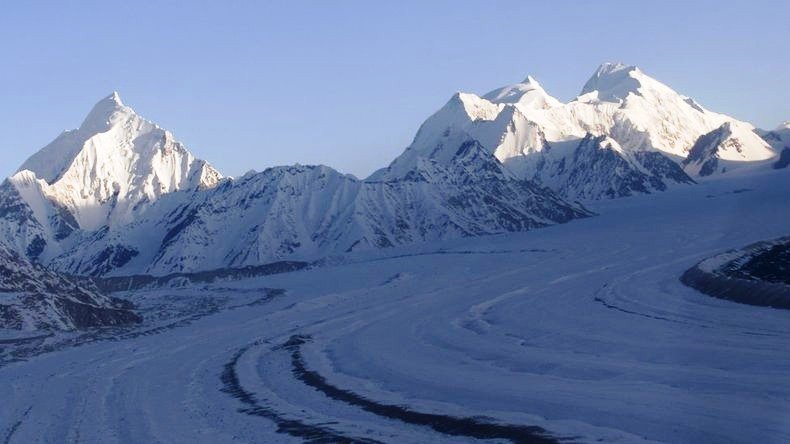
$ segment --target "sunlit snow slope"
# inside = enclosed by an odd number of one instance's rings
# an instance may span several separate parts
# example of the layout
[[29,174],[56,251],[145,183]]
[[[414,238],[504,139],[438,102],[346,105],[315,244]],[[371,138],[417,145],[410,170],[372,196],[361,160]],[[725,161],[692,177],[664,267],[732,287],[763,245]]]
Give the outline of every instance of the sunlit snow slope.
[[[411,146],[386,169],[376,173],[374,177],[398,177],[420,158],[428,157],[447,162],[450,151],[443,141],[461,134],[475,139],[520,177],[536,180],[571,198],[590,199],[618,197],[664,190],[674,184],[691,183],[694,179],[745,167],[761,166],[777,155],[769,145],[757,135],[750,124],[707,110],[690,98],[681,95],[634,66],[612,63],[602,64],[583,87],[579,96],[567,103],[562,103],[549,95],[532,76],[521,83],[497,89],[482,96],[460,92],[422,125]],[[687,158],[701,138],[726,127],[726,135],[719,137],[708,136],[712,146],[695,156],[694,162],[683,162],[684,170],[675,163]],[[716,163],[720,158],[722,165],[703,169],[697,164]]]

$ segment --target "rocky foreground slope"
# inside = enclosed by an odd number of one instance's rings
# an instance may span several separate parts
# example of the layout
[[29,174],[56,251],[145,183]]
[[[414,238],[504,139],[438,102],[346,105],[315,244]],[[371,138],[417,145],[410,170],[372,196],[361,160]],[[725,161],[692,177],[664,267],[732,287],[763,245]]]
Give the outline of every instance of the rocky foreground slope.
[[130,305],[125,301],[105,296],[84,282],[80,283],[37,265],[33,264],[12,250],[0,244],[0,329],[29,330],[49,329],[68,330],[78,328],[119,325],[140,322],[141,318],[133,312]]

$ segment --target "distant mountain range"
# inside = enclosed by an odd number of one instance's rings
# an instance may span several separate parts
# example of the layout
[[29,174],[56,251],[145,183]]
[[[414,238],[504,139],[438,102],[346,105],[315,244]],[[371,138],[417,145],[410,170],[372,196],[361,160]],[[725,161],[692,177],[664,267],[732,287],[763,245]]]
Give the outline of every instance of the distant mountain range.
[[638,67],[607,63],[599,67],[574,100],[564,104],[549,95],[533,77],[527,77],[524,82],[500,88],[482,96],[460,92],[423,124],[411,146],[387,168],[374,174],[378,178],[396,178],[405,174],[419,159],[429,157],[446,163],[451,158],[453,139],[475,139],[517,176],[549,187],[566,198],[583,200],[620,197],[663,190],[675,184],[689,184],[701,178],[744,168],[762,168],[775,161],[777,153],[749,124],[725,115],[712,112],[645,74]]
[[686,186],[709,177],[783,166],[790,162],[787,124],[774,131],[758,131],[749,124],[708,110],[633,67],[607,63],[598,68],[576,99],[564,104],[546,93],[534,78],[481,95],[459,93],[422,125],[411,145],[387,167],[362,180],[324,166],[275,167],[236,178],[225,178],[208,163],[193,156],[172,134],[138,115],[114,93],[99,102],[77,130],[65,132],[25,162],[18,172],[0,185],[0,241],[21,258],[67,274],[97,276],[144,274],[159,275],[263,264],[280,260],[314,260],[332,255],[419,242],[533,229],[593,215],[578,202],[662,191],[673,186]]

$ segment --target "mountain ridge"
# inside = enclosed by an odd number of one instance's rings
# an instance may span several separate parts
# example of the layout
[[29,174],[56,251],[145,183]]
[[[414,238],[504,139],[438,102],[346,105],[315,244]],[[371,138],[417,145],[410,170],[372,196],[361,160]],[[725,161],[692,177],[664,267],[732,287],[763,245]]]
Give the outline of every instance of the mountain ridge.
[[115,92],[98,102],[78,130],[65,133],[34,156],[0,187],[0,203],[7,202],[6,211],[0,211],[0,230],[9,245],[29,258],[72,275],[162,274],[254,265],[275,261],[316,259],[331,254],[343,254],[365,248],[383,248],[414,242],[531,229],[590,215],[583,207],[564,201],[549,190],[516,178],[475,141],[460,137],[447,142],[453,145],[451,163],[442,165],[427,159],[415,166],[408,177],[382,182],[360,180],[324,166],[273,167],[235,179],[225,179],[206,162],[195,158],[169,132],[138,116]]
[[777,155],[749,124],[708,110],[630,65],[607,63],[598,68],[576,98],[564,104],[548,94],[532,75],[520,83],[499,88],[483,95],[457,93],[422,124],[411,145],[387,167],[362,180],[324,166],[294,166],[272,167],[237,178],[225,178],[207,162],[196,158],[166,130],[141,117],[114,92],[97,103],[78,129],[65,132],[25,162],[18,172],[0,185],[0,235],[8,246],[30,259],[70,274],[100,276],[163,274],[256,265],[283,260],[315,260],[326,256],[426,241],[533,229],[592,215],[577,202],[659,192],[674,186],[685,186],[732,169],[760,167]]
[[[667,171],[671,160],[680,166],[698,139],[728,122],[737,130],[738,143],[743,149],[734,154],[732,150],[721,149],[722,156],[739,163],[730,164],[730,168],[749,167],[776,158],[776,152],[756,134],[752,126],[728,116],[708,111],[692,99],[677,93],[669,87],[647,75],[637,67],[616,63],[603,63],[592,75],[576,98],[564,103],[552,97],[529,75],[523,83],[502,87],[480,96],[468,93],[457,93],[441,108],[424,122],[410,146],[386,168],[373,174],[375,179],[397,177],[413,166],[418,157],[445,158],[449,155],[438,150],[443,138],[455,132],[477,140],[519,177],[542,183],[570,198],[592,199],[618,197],[663,190],[670,186],[691,183],[700,178],[697,168],[691,167],[686,171]],[[610,170],[614,176],[627,177],[613,169],[624,165],[642,178],[635,182],[625,180],[596,189],[579,190],[568,186],[567,178],[563,179],[564,165],[573,161],[575,149],[567,149],[568,144],[579,146],[589,136],[606,136],[618,143],[621,161],[612,162]],[[650,162],[644,163],[637,159],[645,157],[644,152],[650,152]],[[632,185],[652,182],[653,186]],[[604,184],[600,177],[591,178]],[[566,154],[558,157],[558,151]]]

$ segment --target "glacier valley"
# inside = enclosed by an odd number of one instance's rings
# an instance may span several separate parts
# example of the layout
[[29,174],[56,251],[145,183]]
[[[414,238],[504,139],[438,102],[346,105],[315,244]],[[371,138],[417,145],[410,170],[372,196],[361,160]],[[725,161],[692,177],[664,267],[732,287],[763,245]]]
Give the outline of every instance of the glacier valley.
[[565,104],[549,95],[533,77],[483,95],[458,93],[425,122],[401,156],[362,180],[322,165],[277,166],[229,178],[193,155],[169,131],[140,116],[114,93],[99,101],[78,129],[65,132],[32,156],[0,186],[0,441],[7,443],[56,442],[248,442],[381,443],[480,442],[552,443],[559,442],[790,442],[790,279],[790,122],[769,131],[709,110],[632,66],[607,62],[598,68],[577,97]]

